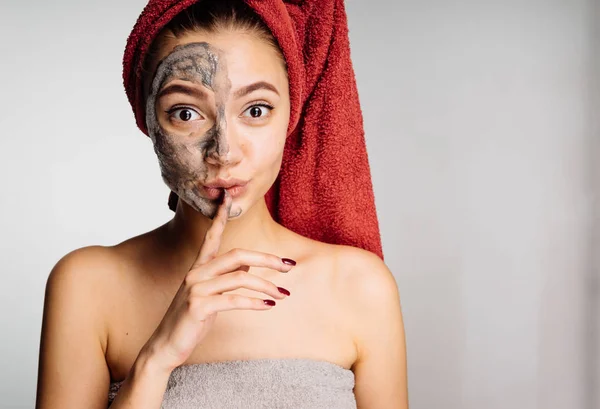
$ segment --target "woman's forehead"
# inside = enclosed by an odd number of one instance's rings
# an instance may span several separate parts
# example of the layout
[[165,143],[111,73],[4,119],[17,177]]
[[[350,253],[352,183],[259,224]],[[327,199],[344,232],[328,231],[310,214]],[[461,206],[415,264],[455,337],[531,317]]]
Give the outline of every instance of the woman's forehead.
[[[163,46],[159,55],[161,61],[168,61],[174,54],[181,53],[181,48],[186,48],[191,58],[205,59],[207,52],[213,55],[216,60],[216,69],[224,71],[231,82],[232,86],[243,86],[249,83],[264,80],[276,83],[278,87],[283,86],[287,79],[285,68],[281,62],[281,57],[272,45],[255,35],[236,32],[217,34],[209,34],[192,32],[178,38],[172,38]],[[205,64],[199,64],[197,69],[201,71],[210,68]],[[194,47],[187,47],[193,44],[199,45]]]

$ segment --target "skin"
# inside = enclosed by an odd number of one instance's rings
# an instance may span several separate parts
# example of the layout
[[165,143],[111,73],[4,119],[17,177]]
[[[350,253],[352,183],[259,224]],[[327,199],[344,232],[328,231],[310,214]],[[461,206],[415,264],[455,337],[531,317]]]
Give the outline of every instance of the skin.
[[[235,200],[229,218],[238,217],[264,195],[276,178],[281,163],[289,115],[289,91],[286,73],[278,62],[281,58],[272,48],[264,47],[272,62],[268,76],[255,75],[255,81],[243,84],[259,87],[253,92],[244,96],[242,83],[245,75],[245,67],[239,63],[241,59],[239,54],[247,51],[242,47],[229,48],[225,53],[215,44],[190,40],[177,44],[169,54],[160,53],[154,76],[150,84],[146,106],[146,122],[159,162],[164,182],[188,205],[208,218],[214,217],[219,200],[204,198],[200,186],[217,178],[226,179],[235,178],[246,180],[259,189],[258,194]],[[192,117],[187,122],[180,119],[181,113]],[[232,166],[244,156],[245,160],[241,166]],[[269,84],[273,89],[259,88],[263,83]],[[248,95],[259,99],[252,105]],[[249,114],[253,111],[261,116],[254,118]],[[230,70],[227,61],[229,57],[233,62]],[[240,84],[233,89],[231,76],[235,85]],[[177,91],[178,87],[186,89]]]
[[[228,153],[226,105],[231,88],[231,82],[228,76],[225,55],[207,42],[179,45],[166,57],[160,62],[147,100],[146,121],[149,133],[159,160],[163,181],[183,200],[196,210],[208,217],[213,218],[216,211],[216,201],[203,197],[197,183],[207,181],[211,174],[206,158],[211,157],[225,157]],[[171,85],[188,82],[194,85],[196,89],[203,89],[203,95],[210,103],[204,105],[207,118],[204,122],[210,122],[210,126],[189,127],[185,131],[189,133],[185,139],[181,137],[184,132],[162,124],[156,112],[156,105],[161,93]],[[230,217],[238,217],[243,211],[238,206]],[[193,117],[192,110],[188,109],[185,114]]]
[[[139,407],[158,409],[174,360],[166,364],[164,334],[176,334],[188,344],[178,349],[183,365],[220,361],[296,357],[328,361],[354,372],[356,385],[354,391],[359,409],[408,408],[404,330],[397,285],[389,269],[376,255],[359,248],[321,243],[299,235],[273,221],[263,197],[279,173],[289,118],[289,87],[279,54],[252,34],[226,32],[213,34],[193,32],[179,38],[167,38],[157,59],[156,75],[148,87],[148,103],[156,112],[148,118],[163,177],[181,196],[174,218],[162,226],[113,246],[89,246],[66,254],[53,269],[47,282],[41,342],[37,408],[105,408],[110,381],[125,381],[112,408]],[[261,311],[235,308],[194,321],[186,319],[186,290],[202,281],[203,288],[215,287],[219,278],[208,278],[210,262],[222,263],[235,257],[244,264],[228,275],[230,290],[216,293],[251,299],[277,299],[277,305]],[[218,214],[219,202],[201,197],[199,186],[216,178],[249,180],[247,192],[231,201]],[[161,91],[179,83],[203,92],[202,98],[189,92],[179,92],[161,96]],[[261,81],[273,84],[276,92],[261,87],[241,97],[237,91]],[[272,106],[257,118],[247,114],[260,102]],[[292,258],[298,264],[291,268],[277,264],[280,257]],[[173,108],[186,107],[195,112],[171,114]],[[290,290],[289,298],[276,292],[276,286]],[[253,281],[263,286],[237,286],[231,284]],[[202,322],[202,329],[191,326],[190,322]],[[157,65],[162,61],[167,68],[161,73]],[[188,347],[193,336],[201,341]]]

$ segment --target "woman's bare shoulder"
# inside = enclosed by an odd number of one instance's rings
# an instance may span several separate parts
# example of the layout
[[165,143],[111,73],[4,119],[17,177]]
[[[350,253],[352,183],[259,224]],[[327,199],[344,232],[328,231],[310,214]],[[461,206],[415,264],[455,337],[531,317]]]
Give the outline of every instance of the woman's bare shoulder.
[[351,246],[322,243],[314,244],[317,258],[324,260],[321,264],[329,266],[328,270],[323,270],[331,286],[332,298],[341,308],[343,314],[352,317],[352,321],[357,325],[362,325],[362,319],[369,320],[381,313],[381,309],[394,308],[399,304],[399,293],[396,280],[384,261],[377,255],[364,249]]
[[320,268],[311,270],[317,274],[327,276],[334,284],[341,294],[345,294],[351,300],[356,301],[357,297],[366,301],[371,297],[376,297],[385,295],[394,299],[397,288],[397,284],[393,275],[382,259],[377,255],[367,250],[353,246],[327,243],[311,239],[303,236],[296,237],[295,248],[301,253],[301,257]]
[[73,250],[60,258],[51,271],[48,278],[48,286],[56,286],[67,287],[63,290],[66,290],[72,286],[77,286],[94,287],[100,284],[107,278],[107,274],[114,270],[114,266],[118,265],[116,253],[113,247],[97,245],[92,245]]
[[[345,282],[348,278],[360,279],[368,278],[374,274],[385,277],[391,275],[387,267],[381,258],[375,254],[364,249],[347,245],[333,244],[315,240],[286,229],[288,246],[298,253],[298,258],[330,267],[325,270],[337,276]],[[323,270],[319,269],[321,275]],[[364,275],[368,276],[363,278]]]
[[[106,290],[114,259],[111,249],[103,246],[88,246],[71,251],[63,256],[54,266],[48,276],[45,288],[43,322],[42,329],[41,358],[53,363],[57,358],[67,354],[60,346],[59,340],[64,339],[68,333],[73,337],[77,346],[75,354],[86,346],[92,352],[95,345],[100,346],[101,355],[106,351],[108,340],[108,332],[105,323],[105,314],[107,306],[111,304],[110,292]],[[76,329],[76,334],[70,334]]]
[[365,275],[374,274],[385,274],[389,271],[386,265],[380,257],[374,253],[364,249],[347,245],[335,245],[335,256],[340,270],[348,274],[358,275],[367,274]]
[[381,258],[377,255],[364,249],[345,245],[338,245],[336,248],[336,259],[338,279],[339,285],[344,289],[344,293],[348,294],[354,301],[361,300],[368,302],[373,299],[380,299],[381,297],[394,298],[397,296],[397,283],[393,275],[390,270]]
[[95,298],[103,299],[125,284],[124,278],[131,273],[131,260],[135,259],[135,252],[142,252],[148,245],[152,231],[131,238],[115,245],[108,246],[98,245],[85,246],[71,251],[60,258],[49,273],[46,286],[46,292],[53,290],[63,295],[69,292],[82,293],[88,295],[85,299],[88,303],[93,304]]

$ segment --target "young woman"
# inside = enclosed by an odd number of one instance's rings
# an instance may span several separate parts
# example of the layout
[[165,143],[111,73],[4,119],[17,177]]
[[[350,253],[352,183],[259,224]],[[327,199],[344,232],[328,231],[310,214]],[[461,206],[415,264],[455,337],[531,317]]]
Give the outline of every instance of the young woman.
[[47,282],[40,357],[37,408],[199,408],[407,408],[407,388],[404,333],[396,281],[378,255],[358,247],[314,240],[290,230],[273,218],[265,198],[281,171],[288,136],[295,105],[291,102],[289,61],[266,23],[243,1],[204,0],[170,17],[168,7],[163,7],[164,22],[142,63],[143,128],[154,144],[165,184],[172,190],[170,205],[175,212],[173,219],[158,228],[114,246],[90,246],[64,256],[53,269]]

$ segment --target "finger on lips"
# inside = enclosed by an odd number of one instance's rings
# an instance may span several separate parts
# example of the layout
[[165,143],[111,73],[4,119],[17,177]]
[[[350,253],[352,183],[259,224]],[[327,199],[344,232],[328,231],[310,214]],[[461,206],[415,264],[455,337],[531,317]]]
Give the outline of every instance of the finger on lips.
[[[224,309],[245,308],[256,308],[259,301],[261,308],[275,306],[275,301],[222,293],[241,288],[262,292],[274,298],[283,299],[290,295],[289,291],[257,276],[248,273],[251,266],[270,268],[282,272],[289,272],[296,263],[293,259],[281,258],[272,254],[237,248],[229,251],[220,257],[216,257],[221,244],[221,238],[227,222],[233,200],[230,194],[224,188],[221,202],[216,214],[206,234],[197,258],[188,274],[186,281],[191,284],[202,277],[204,281],[192,284],[199,295],[214,297],[218,293],[227,300],[235,300],[235,304],[245,303],[245,307],[232,307],[231,302]],[[219,298],[219,303],[223,304],[223,298]],[[198,269],[201,265],[203,269]],[[192,277],[196,275],[196,280]]]

